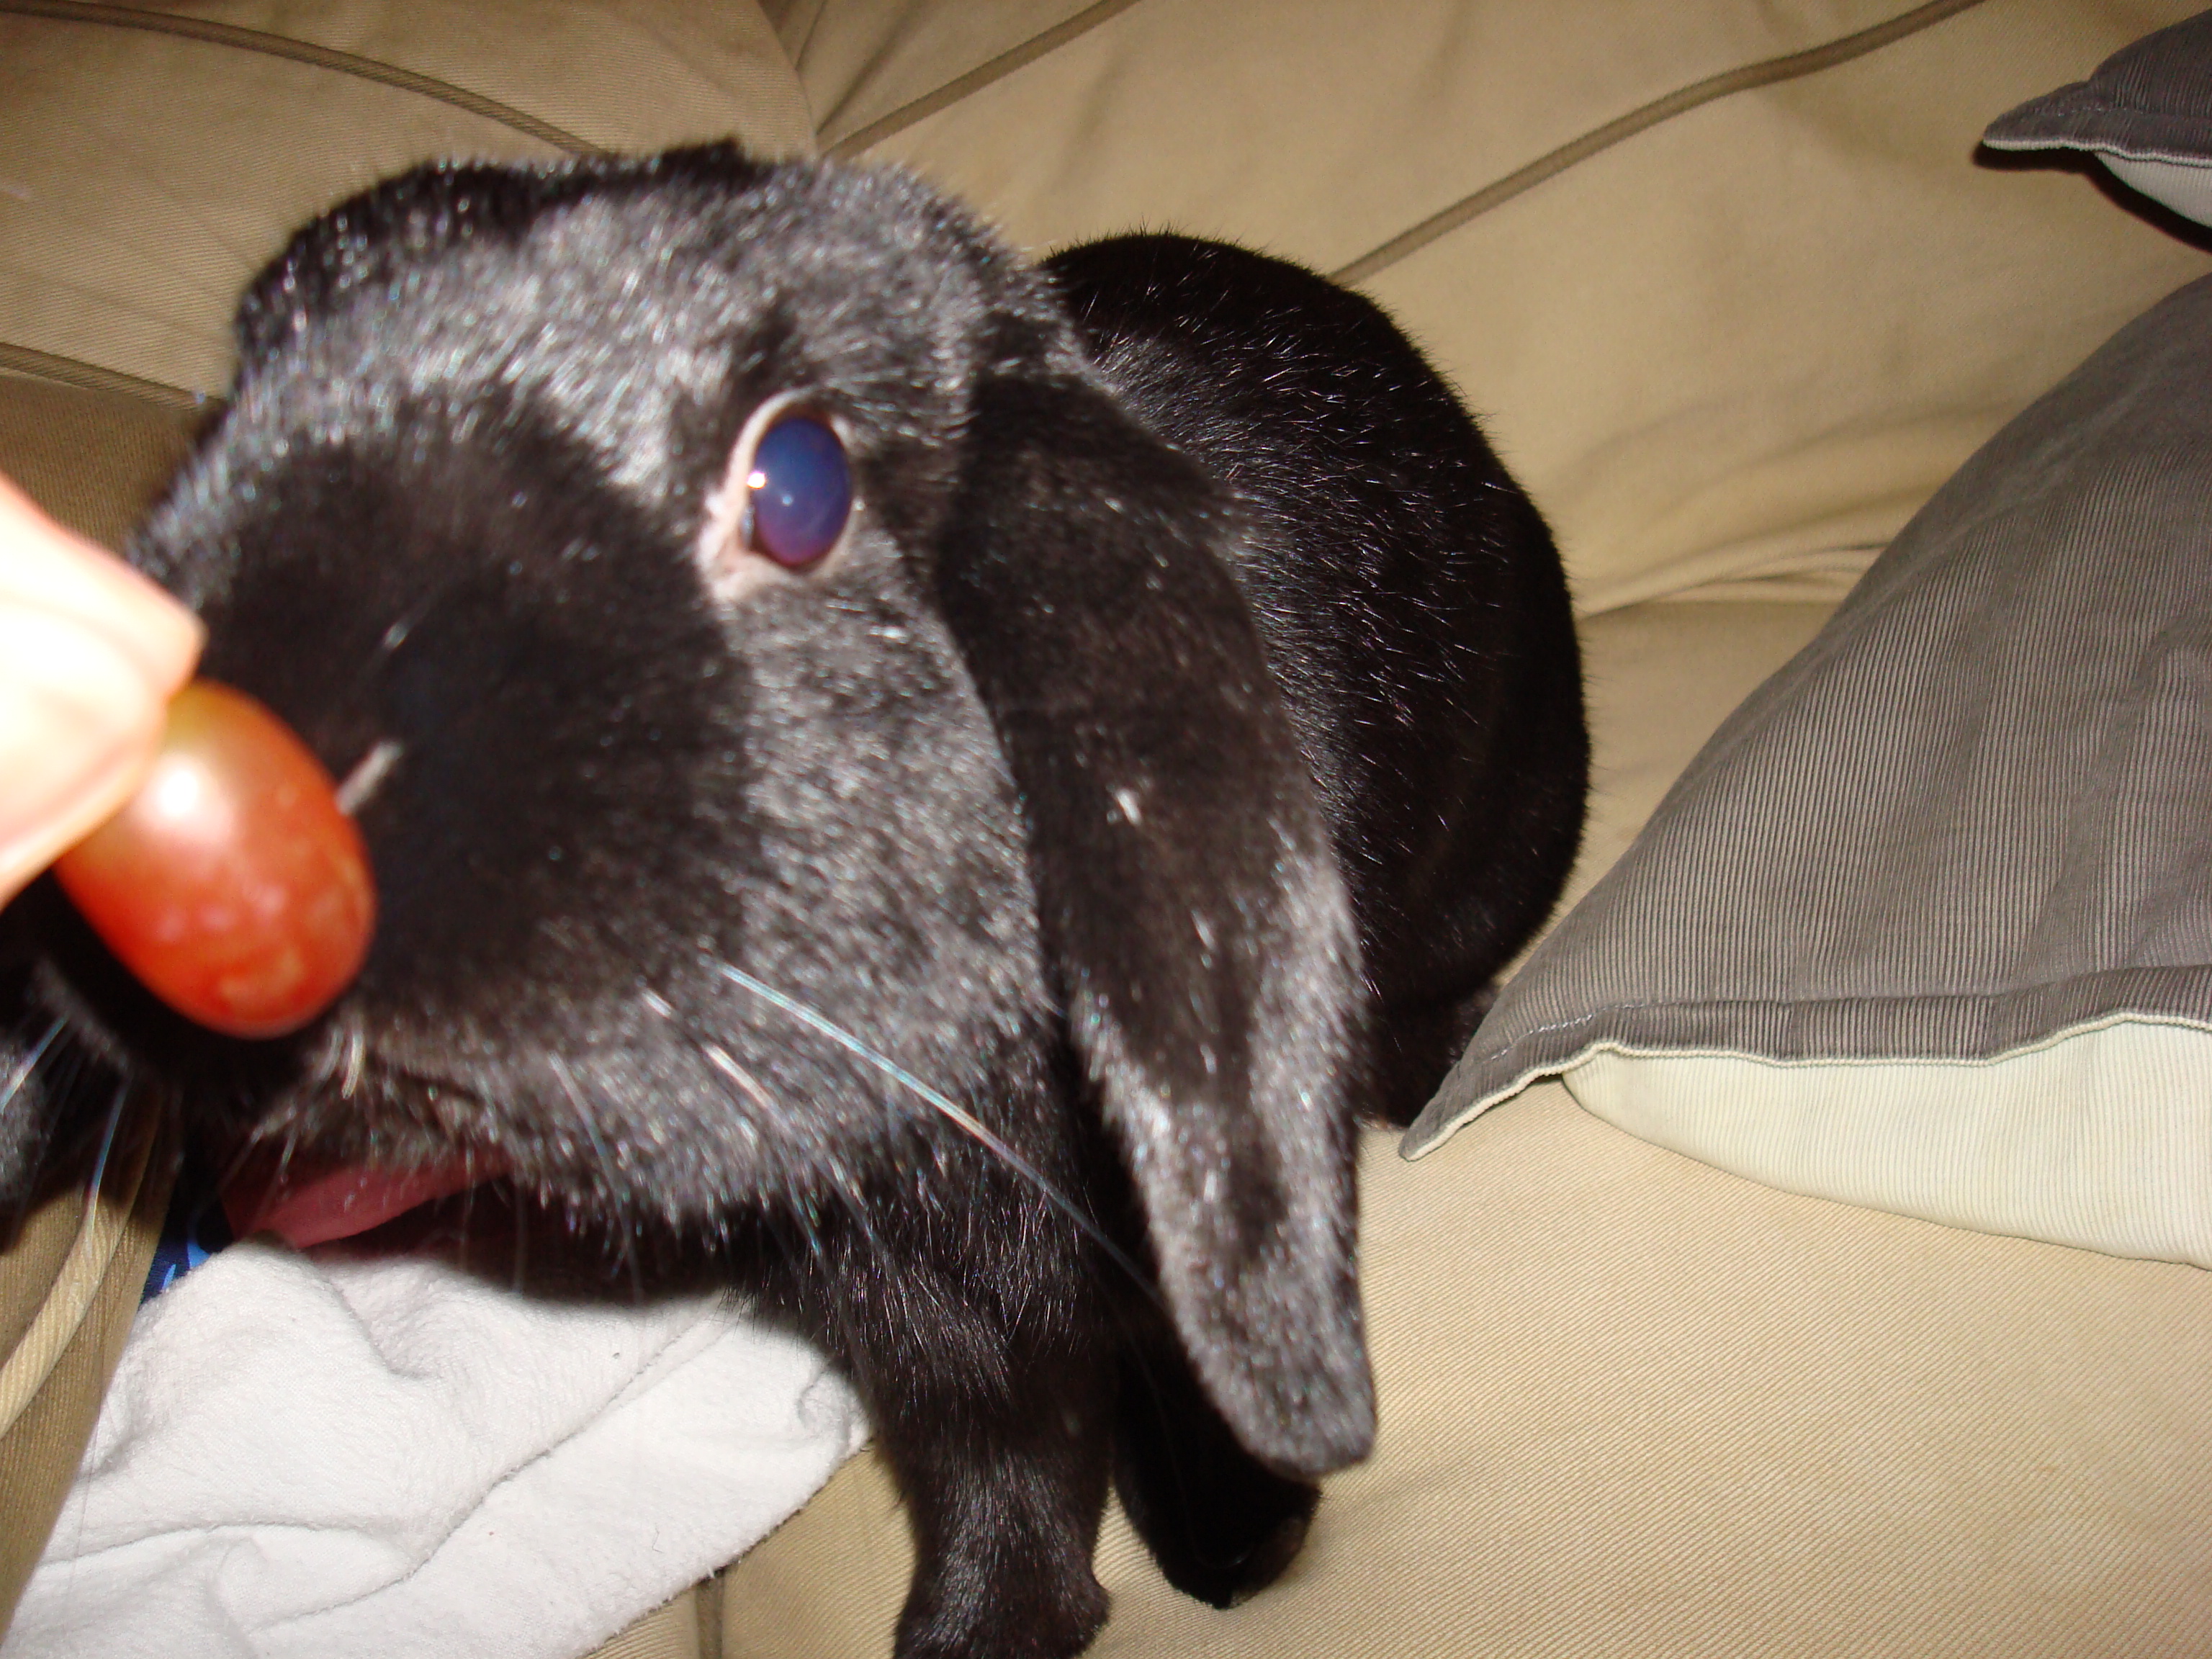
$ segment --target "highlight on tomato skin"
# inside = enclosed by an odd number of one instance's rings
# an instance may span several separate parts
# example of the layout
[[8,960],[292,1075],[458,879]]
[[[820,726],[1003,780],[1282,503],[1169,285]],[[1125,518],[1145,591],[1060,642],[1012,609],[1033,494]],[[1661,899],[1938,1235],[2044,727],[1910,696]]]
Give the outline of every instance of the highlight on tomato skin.
[[362,841],[321,764],[285,724],[257,701],[226,686],[198,679],[172,699],[164,744],[141,790],[117,815],[56,861],[58,881],[113,954],[157,997],[185,1017],[228,1036],[276,1037],[306,1024],[341,995],[366,958],[376,915],[374,886]]

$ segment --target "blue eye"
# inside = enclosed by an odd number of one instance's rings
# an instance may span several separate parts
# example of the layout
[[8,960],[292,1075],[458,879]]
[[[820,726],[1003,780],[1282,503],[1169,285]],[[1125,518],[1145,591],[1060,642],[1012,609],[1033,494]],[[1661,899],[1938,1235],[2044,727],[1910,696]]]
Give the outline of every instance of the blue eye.
[[789,568],[814,563],[836,546],[854,503],[851,473],[841,440],[825,421],[796,413],[774,423],[758,440],[747,477],[745,546]]

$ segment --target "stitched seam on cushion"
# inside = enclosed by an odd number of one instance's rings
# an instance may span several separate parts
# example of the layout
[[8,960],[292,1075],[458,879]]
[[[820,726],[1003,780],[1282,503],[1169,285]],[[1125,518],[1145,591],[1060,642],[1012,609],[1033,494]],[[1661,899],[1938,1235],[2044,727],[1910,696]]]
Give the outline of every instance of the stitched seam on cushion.
[[1680,115],[1730,95],[1808,76],[1864,56],[1982,3],[1982,0],[1931,0],[1885,21],[1819,46],[1717,73],[1670,93],[1573,139],[1457,202],[1329,275],[1339,283],[1360,283],[1504,203],[1601,152]]
[[[2200,971],[2194,965],[2172,968],[2102,969],[2051,981],[2039,981],[1987,991],[1933,992],[1879,995],[1798,998],[1782,996],[1685,1000],[1668,996],[1607,1003],[1595,1009],[1532,1026],[1499,1054],[1511,1053],[1535,1041],[1618,1015],[1662,1012],[1693,1016],[1749,1009],[1790,1011],[1989,1004],[2021,1000],[2091,980],[2137,973],[2178,974]],[[2186,1014],[2143,1013],[2122,1009],[2095,1017],[2204,1024],[2212,1030],[2212,1024]]]
[[1744,1047],[1709,1044],[1680,1047],[1610,1037],[1594,1037],[1557,1058],[1521,1065],[1504,1081],[1474,1096],[1432,1129],[1420,1132],[1411,1127],[1401,1139],[1401,1157],[1414,1162],[1437,1149],[1472,1121],[1545,1079],[1565,1079],[1601,1055],[1632,1061],[1682,1059],[1744,1064],[1774,1070],[1908,1068],[1994,1069],[2025,1057],[2050,1052],[2081,1038],[2129,1026],[2150,1026],[2212,1036],[2212,1022],[2175,1015],[2143,1015],[2117,1010],[2054,1030],[2031,1041],[1991,1054],[1971,1056],[1929,1056],[1905,1054],[1775,1057]]
[[1771,1055],[1745,1045],[1711,1043],[1677,1046],[1612,1038],[1595,1038],[1567,1058],[1540,1069],[1558,1075],[1579,1068],[1595,1055],[1608,1054],[1632,1060],[1682,1059],[1738,1063],[1775,1071],[1881,1068],[1992,1070],[2023,1058],[2051,1052],[2082,1038],[2125,1028],[2155,1028],[2212,1036],[2212,1021],[2175,1015],[2145,1015],[2119,1010],[2061,1027],[2027,1042],[1984,1055],[1951,1055],[1912,1054]]
[[137,30],[283,58],[355,77],[439,101],[507,127],[574,155],[594,156],[610,153],[562,129],[504,103],[435,78],[349,53],[280,35],[204,20],[147,12],[90,0],[0,0],[0,12],[52,21]]
[[[224,400],[221,397],[193,391],[74,359],[0,341],[0,370],[73,386],[78,389],[126,396],[167,408],[198,410],[219,407]],[[0,0],[0,9],[7,9],[6,0]]]
[[[2018,1001],[2042,987],[2006,994],[1959,994],[1918,996],[1785,1000],[1769,998],[1682,1002],[1663,1000],[1610,1004],[1589,1012],[1532,1028],[1504,1048],[1477,1055],[1472,1048],[1453,1066],[1454,1074],[1508,1064],[1517,1077],[1512,1085],[1478,1095],[1465,1116],[1519,1091],[1532,1078],[1561,1073],[1584,1054],[1600,1049],[1759,1056],[1775,1066],[1834,1064],[1856,1057],[1845,1052],[1817,1049],[1800,1055],[1774,1053],[1754,1040],[1675,1042],[1662,1037],[1608,1035],[1602,1029],[1619,1016],[1662,1011],[1691,1017],[1738,1009],[1800,1010],[1808,1008],[1978,1003],[1988,1007]],[[2212,1021],[2189,1011],[2150,1008],[2142,1000],[2079,1015],[2057,1025],[1980,1053],[1940,1054],[1923,1050],[1913,1056],[1915,1062],[1970,1064],[1998,1060],[2106,1023],[2176,1025],[2212,1032]],[[1521,1059],[1532,1047],[1541,1052],[1549,1039],[1583,1030],[1558,1058]],[[1452,1084],[1449,1075],[1439,1094]]]
[[1084,35],[1135,4],[1139,0],[1101,0],[1097,3],[853,132],[828,147],[825,153],[833,158],[844,159],[924,119]]

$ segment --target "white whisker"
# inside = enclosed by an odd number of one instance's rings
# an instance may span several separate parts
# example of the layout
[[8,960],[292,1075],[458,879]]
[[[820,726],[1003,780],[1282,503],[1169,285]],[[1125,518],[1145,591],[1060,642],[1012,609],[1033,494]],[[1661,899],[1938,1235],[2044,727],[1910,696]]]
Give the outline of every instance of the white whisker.
[[546,1062],[575,1109],[600,1170],[606,1175],[611,1175],[611,1162],[584,1096],[572,1073],[558,1054],[548,1052]]
[[384,738],[374,744],[337,787],[336,799],[340,810],[349,817],[356,816],[398,764],[404,752],[403,745],[396,739]]
[[126,1076],[118,1085],[107,1116],[98,1155],[88,1183],[88,1201],[97,1200],[131,1085],[131,1079]]
[[58,1018],[53,1021],[9,1076],[4,1089],[0,1089],[0,1110],[5,1109],[26,1085],[48,1048],[63,1029],[64,1021]]
[[1158,1299],[1145,1273],[1098,1226],[1022,1155],[964,1109],[815,1011],[756,979],[730,963],[717,961],[713,966],[726,978],[841,1047],[908,1091],[1018,1173],[1086,1235],[1153,1300]]
[[363,1078],[366,1061],[367,1037],[356,1012],[349,1020],[343,1041],[343,1045],[340,1092],[341,1099],[350,1101],[356,1097]]
[[694,1038],[710,1064],[736,1084],[766,1115],[775,1116],[775,1103],[763,1085],[720,1045],[711,1042],[701,1042]]

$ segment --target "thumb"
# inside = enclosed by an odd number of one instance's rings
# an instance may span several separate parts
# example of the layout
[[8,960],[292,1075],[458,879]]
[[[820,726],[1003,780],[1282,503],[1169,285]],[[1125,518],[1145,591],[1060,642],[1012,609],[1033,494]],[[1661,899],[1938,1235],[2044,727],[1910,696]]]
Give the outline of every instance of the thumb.
[[116,559],[56,526],[3,480],[0,480],[0,902],[10,896],[50,861],[118,810],[137,787],[161,740],[167,699],[189,675],[201,641],[198,620],[161,591]]

